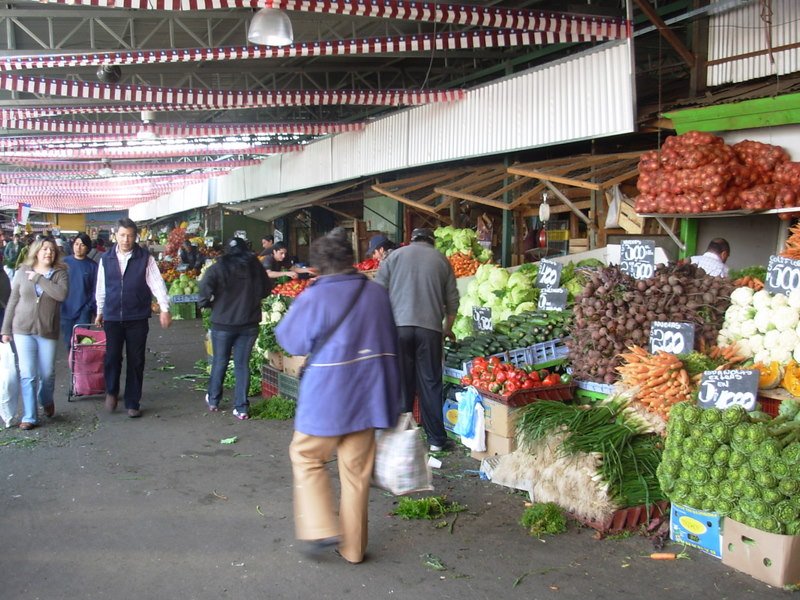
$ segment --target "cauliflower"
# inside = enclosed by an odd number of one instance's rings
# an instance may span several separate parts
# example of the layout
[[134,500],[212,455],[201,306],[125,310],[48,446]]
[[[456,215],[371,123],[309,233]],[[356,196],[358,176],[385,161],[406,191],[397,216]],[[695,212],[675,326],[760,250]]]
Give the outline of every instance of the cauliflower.
[[[755,319],[750,319],[740,323],[738,329],[739,334],[743,338],[750,338],[758,334],[759,330],[756,323]],[[730,331],[730,325],[729,328]]]
[[751,345],[750,340],[746,339],[740,339],[735,341],[735,345],[737,349],[737,354],[742,356],[749,357],[753,356],[755,353]]
[[793,358],[796,363],[800,364],[800,346],[797,346],[793,352]]
[[787,348],[793,351],[800,343],[800,337],[795,330],[791,329],[789,330],[781,331],[779,338],[779,345],[783,348]]
[[787,305],[783,305],[774,309],[773,314],[773,320],[776,328],[780,331],[792,330],[797,326],[800,321],[800,317],[797,310]]
[[[771,308],[771,294],[764,289],[758,291],[753,294],[751,303],[759,312],[763,309]],[[735,294],[738,289],[745,289],[743,288],[739,288],[733,292]]]
[[[746,339],[752,351],[752,355],[755,355],[759,351],[764,350],[764,335],[757,334]],[[744,339],[738,342],[736,343],[741,343]]]
[[273,323],[278,323],[281,319],[283,315],[282,313],[278,312],[273,312],[271,313],[270,314],[270,322]]
[[724,321],[725,325],[732,323],[736,323],[745,320],[744,314],[745,312],[745,307],[735,304],[731,304],[725,313]]
[[724,327],[719,330],[717,340],[717,345],[729,345],[733,340],[732,336],[731,331]]
[[752,288],[746,287],[737,287],[731,294],[730,298],[733,305],[744,306],[751,305],[755,292]]
[[756,363],[760,363],[766,365],[771,362],[770,353],[766,350],[761,350],[756,352],[753,358]]
[[272,310],[275,312],[282,312],[280,313],[286,312],[286,306],[283,302],[277,301],[272,304]]
[[775,346],[769,350],[770,362],[774,361],[784,365],[788,364],[792,359],[792,349],[779,346]]
[[771,308],[776,309],[779,307],[786,306],[788,305],[787,297],[782,293],[776,293],[771,299],[770,304]]
[[780,332],[776,329],[772,329],[764,334],[763,342],[764,348],[771,351],[773,349],[779,346]]
[[789,296],[787,302],[788,305],[800,311],[800,287],[793,289]]
[[758,312],[753,320],[759,332],[764,333],[775,329],[774,318],[774,313],[769,307],[758,308]]

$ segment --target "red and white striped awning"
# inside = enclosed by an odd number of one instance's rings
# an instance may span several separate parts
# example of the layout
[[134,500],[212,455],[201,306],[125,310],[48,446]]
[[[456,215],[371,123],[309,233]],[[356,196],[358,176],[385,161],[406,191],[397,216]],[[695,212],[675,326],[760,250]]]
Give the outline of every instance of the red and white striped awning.
[[10,157],[4,157],[3,162],[17,166],[33,169],[42,169],[46,172],[37,171],[15,172],[0,172],[0,182],[36,178],[57,176],[62,177],[80,175],[96,175],[101,168],[111,168],[114,173],[148,173],[160,171],[173,171],[177,170],[190,171],[196,169],[211,171],[222,169],[226,170],[259,164],[261,160],[253,159],[206,161],[154,162],[115,162],[105,161],[101,162],[81,161],[56,161],[48,159],[37,159]]
[[0,163],[18,159],[32,158],[51,159],[106,160],[120,160],[144,158],[164,158],[213,155],[242,154],[268,155],[282,153],[302,151],[304,147],[300,145],[284,146],[255,146],[247,144],[241,144],[239,148],[236,144],[213,143],[200,146],[183,145],[177,146],[135,146],[100,148],[91,147],[32,150],[16,150],[12,152],[6,151],[0,152]]

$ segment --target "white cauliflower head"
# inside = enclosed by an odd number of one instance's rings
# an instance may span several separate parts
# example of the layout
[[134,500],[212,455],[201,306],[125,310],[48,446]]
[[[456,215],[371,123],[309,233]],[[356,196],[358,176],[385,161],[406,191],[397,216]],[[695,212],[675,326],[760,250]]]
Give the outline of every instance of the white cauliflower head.
[[782,293],[777,293],[771,297],[770,304],[771,308],[775,309],[779,307],[788,305],[788,300],[786,296]]
[[774,315],[772,310],[766,306],[762,308],[759,308],[757,313],[753,320],[759,332],[764,333],[775,329],[775,326],[773,317]]
[[771,306],[771,295],[765,288],[754,293],[752,297],[752,304],[759,312],[763,309],[770,308]]
[[744,306],[750,305],[752,303],[755,290],[745,286],[737,287],[731,294],[730,298],[733,305]]
[[792,330],[797,326],[800,321],[800,315],[797,310],[787,305],[783,305],[774,309],[773,314],[773,321],[776,328],[780,331]]

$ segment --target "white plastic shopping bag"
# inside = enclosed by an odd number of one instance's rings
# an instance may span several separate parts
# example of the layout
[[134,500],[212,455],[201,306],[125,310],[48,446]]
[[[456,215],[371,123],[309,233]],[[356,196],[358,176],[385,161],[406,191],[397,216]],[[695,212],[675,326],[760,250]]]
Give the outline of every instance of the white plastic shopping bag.
[[416,492],[433,490],[431,470],[427,460],[427,450],[418,427],[413,422],[412,413],[402,413],[399,418],[397,426],[393,429],[376,430],[376,451],[372,484],[395,495],[404,495]]
[[10,427],[17,411],[19,392],[20,392],[18,371],[15,354],[11,343],[0,343],[0,419],[2,419],[6,427]]

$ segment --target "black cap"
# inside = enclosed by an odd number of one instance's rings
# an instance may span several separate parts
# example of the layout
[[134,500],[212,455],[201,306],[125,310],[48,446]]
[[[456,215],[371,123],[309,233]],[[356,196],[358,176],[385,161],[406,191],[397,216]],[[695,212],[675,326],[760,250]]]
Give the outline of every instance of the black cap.
[[411,237],[411,241],[424,240],[433,241],[434,239],[433,233],[427,228],[417,228],[412,231]]

